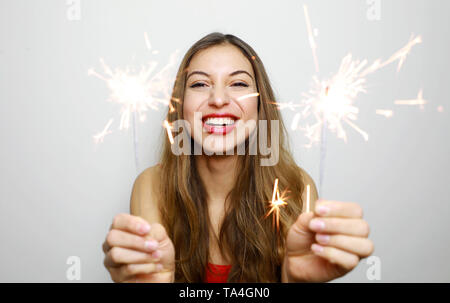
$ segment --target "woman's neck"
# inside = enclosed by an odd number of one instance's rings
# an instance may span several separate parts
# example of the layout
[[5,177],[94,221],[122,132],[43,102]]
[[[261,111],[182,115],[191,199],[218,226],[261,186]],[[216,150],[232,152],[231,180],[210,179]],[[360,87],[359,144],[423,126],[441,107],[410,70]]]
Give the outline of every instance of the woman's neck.
[[227,156],[208,156],[202,155],[196,157],[196,164],[199,175],[205,185],[208,198],[208,203],[213,204],[223,204],[227,195],[234,186],[236,176],[236,172],[238,156],[237,155]]

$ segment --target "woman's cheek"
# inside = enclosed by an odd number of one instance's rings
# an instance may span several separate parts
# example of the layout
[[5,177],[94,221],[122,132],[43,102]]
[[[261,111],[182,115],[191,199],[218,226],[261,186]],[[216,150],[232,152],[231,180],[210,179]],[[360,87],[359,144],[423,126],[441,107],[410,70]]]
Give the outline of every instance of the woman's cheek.
[[241,103],[241,107],[244,109],[245,115],[245,120],[257,120],[258,115],[258,111],[257,107],[258,103],[258,99],[257,98],[253,99],[253,97],[251,100],[247,100],[247,102]]

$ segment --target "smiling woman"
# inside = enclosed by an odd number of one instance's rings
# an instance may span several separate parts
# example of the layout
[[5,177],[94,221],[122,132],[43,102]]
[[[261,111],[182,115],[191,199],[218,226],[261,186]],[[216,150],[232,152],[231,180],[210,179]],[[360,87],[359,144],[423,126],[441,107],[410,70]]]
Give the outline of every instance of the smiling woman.
[[[326,281],[342,275],[356,266],[360,257],[370,254],[373,248],[368,236],[368,225],[362,219],[362,212],[357,204],[323,200],[316,208],[317,193],[313,180],[295,162],[286,144],[286,131],[279,111],[273,104],[275,97],[264,67],[258,55],[249,45],[235,36],[213,33],[201,39],[190,48],[181,62],[173,90],[171,107],[165,120],[172,124],[177,121],[184,121],[190,135],[186,143],[192,148],[199,145],[205,154],[175,154],[168,139],[164,142],[159,165],[147,169],[136,179],[131,200],[131,215],[123,214],[116,216],[104,244],[105,264],[114,281],[155,282],[254,282]],[[267,217],[274,179],[278,179],[278,188],[288,192],[285,206],[280,209],[279,229],[275,228],[272,219]],[[249,152],[252,137],[256,133],[271,146],[278,145],[279,154],[278,161],[270,165],[261,165],[265,155],[260,149],[255,155]],[[311,186],[311,213],[305,212],[306,184]],[[268,129],[261,129],[261,121],[277,121],[279,127],[275,133],[271,123],[264,124]],[[246,152],[242,154],[229,153],[239,146],[244,146]]]

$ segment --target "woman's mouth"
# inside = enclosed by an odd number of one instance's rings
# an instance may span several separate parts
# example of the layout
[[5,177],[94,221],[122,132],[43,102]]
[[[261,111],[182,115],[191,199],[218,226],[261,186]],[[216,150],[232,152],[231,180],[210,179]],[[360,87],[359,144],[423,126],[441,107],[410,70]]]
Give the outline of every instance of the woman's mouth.
[[206,115],[202,118],[203,126],[206,131],[211,134],[220,134],[224,135],[230,132],[235,128],[237,120],[239,120],[239,118],[231,114],[225,113],[215,113]]

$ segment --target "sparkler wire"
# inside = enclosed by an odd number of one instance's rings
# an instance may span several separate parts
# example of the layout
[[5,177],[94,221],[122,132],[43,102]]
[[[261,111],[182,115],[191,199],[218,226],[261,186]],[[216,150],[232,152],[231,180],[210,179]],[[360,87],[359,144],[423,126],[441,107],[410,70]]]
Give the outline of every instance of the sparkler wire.
[[135,111],[133,111],[133,117],[132,115],[133,123],[133,135],[134,147],[135,163],[136,169],[136,173],[139,174],[139,168],[138,149],[138,145],[137,126],[137,112]]
[[321,196],[323,193],[324,171],[325,173],[325,161],[327,150],[327,138],[326,134],[327,130],[327,122],[325,118],[324,117],[321,132],[320,154],[319,171],[319,192]]

